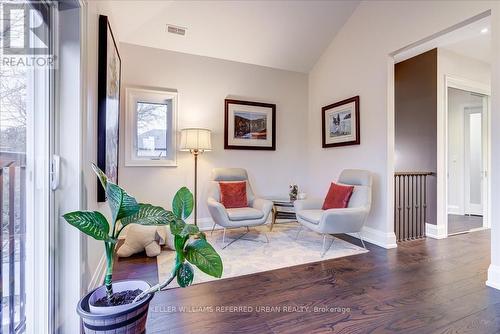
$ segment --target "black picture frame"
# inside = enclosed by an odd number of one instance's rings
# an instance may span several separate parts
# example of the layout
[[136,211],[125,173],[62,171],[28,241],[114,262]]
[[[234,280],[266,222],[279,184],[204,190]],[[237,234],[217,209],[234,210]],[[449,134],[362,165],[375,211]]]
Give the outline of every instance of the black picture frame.
[[[98,44],[98,90],[97,99],[98,103],[97,130],[98,139],[97,148],[97,166],[104,171],[110,180],[115,183],[118,183],[119,143],[120,96],[121,76],[121,60],[116,42],[107,16],[100,14],[99,19]],[[97,202],[104,202],[106,199],[105,192],[101,185],[99,180],[97,180]]]
[[[269,150],[276,151],[276,104],[258,102],[248,101],[229,99],[225,99],[224,133],[224,149],[249,150]],[[238,144],[238,145],[230,143],[230,133],[236,132],[233,126],[230,130],[230,105],[238,105],[264,108],[268,108],[272,119],[271,122],[271,134],[270,145],[264,146],[260,146],[248,144]]]
[[[322,148],[337,147],[353,145],[360,145],[360,96],[355,96],[326,106],[322,108]],[[326,137],[327,133],[326,128],[327,123],[326,116],[327,118],[327,113],[333,109],[346,105],[352,104],[354,102],[354,110],[350,110],[351,122],[354,122],[354,125],[350,124],[351,128],[355,129],[355,133],[353,137],[343,141],[340,138],[340,141],[332,143],[328,143]],[[353,113],[355,117],[352,117]]]

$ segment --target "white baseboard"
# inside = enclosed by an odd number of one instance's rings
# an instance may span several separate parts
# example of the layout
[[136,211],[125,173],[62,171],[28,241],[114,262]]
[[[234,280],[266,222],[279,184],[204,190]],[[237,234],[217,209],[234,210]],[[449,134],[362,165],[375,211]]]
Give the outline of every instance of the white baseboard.
[[440,226],[432,224],[426,223],[426,236],[435,239],[442,239],[447,237],[446,230],[445,226]]
[[[371,243],[383,248],[388,249],[397,248],[397,244],[395,234],[392,232],[387,233],[365,226],[364,226],[361,233],[364,241]],[[358,239],[358,235],[355,233],[349,233],[349,235]]]
[[101,257],[90,281],[88,286],[88,290],[86,291],[91,291],[96,288],[102,285],[103,283],[106,271],[106,257],[104,253],[103,253]]
[[462,215],[464,214],[460,207],[458,206],[453,205],[449,205],[448,208],[448,214]]
[[486,282],[486,285],[493,288],[500,290],[500,266],[495,265],[491,263],[488,269],[488,278]]

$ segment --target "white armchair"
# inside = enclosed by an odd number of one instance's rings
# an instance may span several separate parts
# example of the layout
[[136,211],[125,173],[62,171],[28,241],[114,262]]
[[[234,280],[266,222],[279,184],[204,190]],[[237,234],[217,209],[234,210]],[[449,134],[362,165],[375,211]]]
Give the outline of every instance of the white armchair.
[[[326,238],[328,234],[349,233],[357,233],[363,245],[366,249],[361,233],[362,228],[365,223],[371,207],[372,191],[372,177],[370,171],[349,169],[342,172],[337,183],[348,185],[353,185],[354,189],[347,208],[322,210],[323,199],[313,199],[299,200],[295,201],[294,205],[298,222],[303,226],[308,228],[323,235],[323,241],[322,256],[326,253],[333,243],[333,239],[329,246],[325,249]],[[297,234],[299,237],[300,229]]]
[[[246,239],[242,238],[249,232],[249,227],[254,226],[262,225],[266,223],[273,206],[272,202],[264,199],[256,198],[249,182],[247,173],[245,169],[237,168],[218,168],[213,169],[210,183],[207,203],[210,214],[214,222],[212,232],[216,225],[224,227],[223,238],[223,249],[239,239],[255,241],[252,239]],[[220,191],[219,182],[230,182],[233,181],[246,181],[246,189],[248,206],[243,208],[232,208],[226,209],[220,202]],[[239,228],[246,227],[246,231],[241,235],[227,244],[225,244],[226,233],[226,229],[231,228]],[[267,242],[268,242],[267,236],[264,231]]]

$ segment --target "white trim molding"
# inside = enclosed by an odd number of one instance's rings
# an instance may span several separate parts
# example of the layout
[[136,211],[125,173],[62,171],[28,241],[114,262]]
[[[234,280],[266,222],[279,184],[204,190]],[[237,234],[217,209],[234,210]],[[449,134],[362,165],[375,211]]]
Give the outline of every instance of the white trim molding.
[[500,290],[500,266],[495,265],[491,263],[488,269],[488,280],[486,281],[486,285],[493,288]]
[[464,215],[464,213],[462,209],[457,205],[448,205],[448,214],[460,215]]
[[438,225],[437,225],[426,223],[426,236],[435,239],[442,239],[447,237],[447,231],[446,226]]
[[[394,232],[385,232],[371,228],[371,227],[364,226],[361,232],[360,232],[364,241],[378,246],[387,249],[397,248],[396,236],[395,236]],[[347,234],[355,238],[359,238],[357,233],[349,233]]]

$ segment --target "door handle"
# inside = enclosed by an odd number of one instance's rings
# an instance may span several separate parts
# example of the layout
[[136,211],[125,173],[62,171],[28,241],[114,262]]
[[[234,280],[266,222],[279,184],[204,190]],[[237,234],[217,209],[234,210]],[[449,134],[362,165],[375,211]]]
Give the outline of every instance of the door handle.
[[60,182],[60,156],[56,155],[53,155],[50,167],[51,190],[54,191],[58,189]]

